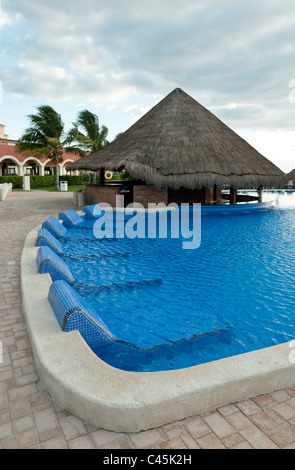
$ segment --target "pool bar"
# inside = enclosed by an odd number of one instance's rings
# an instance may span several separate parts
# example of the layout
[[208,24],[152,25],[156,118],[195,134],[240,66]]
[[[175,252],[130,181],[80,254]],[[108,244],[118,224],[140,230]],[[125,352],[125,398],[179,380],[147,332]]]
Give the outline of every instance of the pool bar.
[[[74,288],[75,279],[63,258],[64,253],[61,241],[71,227],[81,225],[84,220],[97,218],[105,212],[98,205],[86,206],[80,214],[72,210],[62,212],[57,218],[51,217],[28,234],[23,250],[21,264],[21,274],[23,307],[37,370],[43,383],[55,402],[91,424],[113,431],[132,432],[148,429],[204,412],[235,402],[294,385],[295,381],[295,367],[289,359],[290,351],[289,343],[283,344],[182,369],[160,372],[128,372],[111,367],[94,354],[91,347],[97,345],[103,345],[117,340],[99,316]],[[257,210],[265,210],[266,206],[257,203]],[[246,206],[241,206],[241,210],[246,210]]]

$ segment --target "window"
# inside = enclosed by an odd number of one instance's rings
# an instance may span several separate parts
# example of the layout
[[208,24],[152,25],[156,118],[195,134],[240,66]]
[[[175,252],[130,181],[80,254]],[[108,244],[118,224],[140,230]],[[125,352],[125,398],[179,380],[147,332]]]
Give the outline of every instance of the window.
[[39,169],[37,165],[26,165],[24,169],[24,174],[27,175],[39,175]]

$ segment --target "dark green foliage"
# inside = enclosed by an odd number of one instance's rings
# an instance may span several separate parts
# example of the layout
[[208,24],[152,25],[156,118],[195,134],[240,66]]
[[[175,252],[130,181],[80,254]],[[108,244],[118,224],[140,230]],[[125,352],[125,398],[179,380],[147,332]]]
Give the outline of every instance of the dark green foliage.
[[33,190],[33,188],[38,188],[51,187],[55,185],[55,177],[52,175],[41,176],[37,175],[31,175],[30,180],[30,186]]
[[0,176],[0,184],[8,183],[12,183],[13,185],[13,189],[19,189],[23,187],[23,178],[22,176],[12,175],[10,176]]
[[[52,175],[41,176],[39,175],[31,175],[30,180],[30,185],[31,189],[38,188],[42,188],[51,187],[55,185],[55,177]],[[59,177],[59,181],[67,181],[69,186],[75,186],[82,185],[89,180],[89,176],[85,175],[77,176],[66,175]],[[21,176],[11,175],[13,176],[0,176],[0,184],[7,183],[13,183],[13,189],[22,189],[23,185],[23,177]]]

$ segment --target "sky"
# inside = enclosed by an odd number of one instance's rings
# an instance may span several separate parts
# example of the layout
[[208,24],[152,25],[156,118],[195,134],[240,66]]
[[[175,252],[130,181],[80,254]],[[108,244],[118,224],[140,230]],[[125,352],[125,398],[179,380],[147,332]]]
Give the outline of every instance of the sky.
[[48,104],[61,114],[68,131],[82,109],[87,109],[98,116],[100,124],[109,128],[109,141],[127,129],[175,88],[179,87],[208,109],[286,173],[295,168],[295,7],[294,0],[161,0],[59,0],[0,0],[0,123],[7,125],[5,130],[11,139],[19,139],[29,123],[27,116],[36,112],[39,105]]

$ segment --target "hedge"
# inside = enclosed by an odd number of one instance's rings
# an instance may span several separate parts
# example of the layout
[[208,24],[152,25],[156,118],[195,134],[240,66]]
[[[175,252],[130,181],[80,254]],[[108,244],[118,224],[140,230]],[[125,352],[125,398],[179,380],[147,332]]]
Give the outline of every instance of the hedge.
[[63,176],[59,176],[59,181],[67,181],[69,186],[81,185],[86,182],[89,182],[89,175],[79,175],[77,176],[65,175]]
[[0,184],[7,183],[12,183],[14,189],[18,189],[23,187],[23,178],[24,177],[15,175],[13,176],[0,176]]
[[30,187],[33,188],[38,188],[51,187],[55,185],[55,177],[52,175],[41,176],[37,175],[31,175],[30,180]]
[[[42,176],[38,175],[31,175],[30,180],[30,184],[31,188],[42,188],[55,186],[55,176],[51,175]],[[67,181],[69,186],[81,185],[85,182],[89,181],[89,175],[70,176],[72,175],[64,175],[59,177],[59,181]],[[12,175],[10,176],[0,176],[0,184],[7,183],[13,183],[13,189],[22,189],[23,185],[23,176]]]

